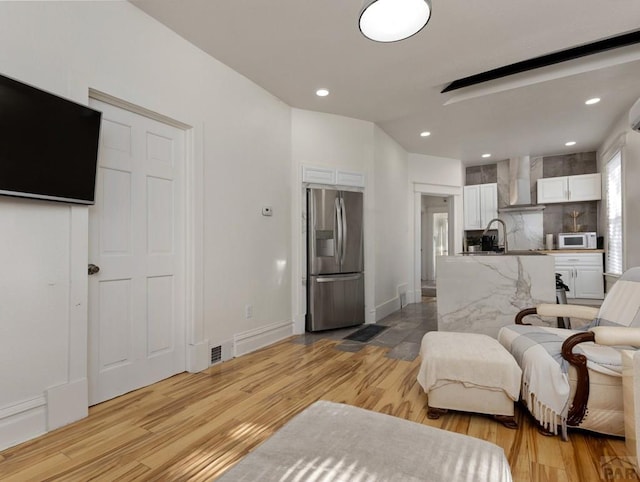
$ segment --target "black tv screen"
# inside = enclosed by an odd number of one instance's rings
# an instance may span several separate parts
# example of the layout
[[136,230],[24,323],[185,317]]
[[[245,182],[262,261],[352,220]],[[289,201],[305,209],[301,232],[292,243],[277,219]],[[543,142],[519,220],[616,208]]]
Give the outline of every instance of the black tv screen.
[[94,204],[96,172],[101,113],[95,110],[0,75],[0,194],[83,204]]

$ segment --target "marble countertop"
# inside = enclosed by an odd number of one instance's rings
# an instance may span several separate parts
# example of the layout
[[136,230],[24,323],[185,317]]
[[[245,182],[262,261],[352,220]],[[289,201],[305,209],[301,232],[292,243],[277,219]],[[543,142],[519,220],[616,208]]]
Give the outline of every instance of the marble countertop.
[[523,256],[528,256],[545,255],[549,253],[541,251],[535,250],[509,250],[506,254],[502,252],[486,251],[475,251],[471,252],[467,251],[455,254],[458,256],[483,256],[494,257]]
[[601,253],[605,253],[605,249],[557,249],[553,250],[540,250],[540,252],[547,254],[584,254]]
[[527,256],[536,255],[559,254],[593,254],[604,253],[605,249],[560,249],[550,250],[532,249],[530,250],[510,250],[505,254],[500,252],[486,251],[466,251],[455,254],[457,256],[489,256],[493,257],[508,256]]

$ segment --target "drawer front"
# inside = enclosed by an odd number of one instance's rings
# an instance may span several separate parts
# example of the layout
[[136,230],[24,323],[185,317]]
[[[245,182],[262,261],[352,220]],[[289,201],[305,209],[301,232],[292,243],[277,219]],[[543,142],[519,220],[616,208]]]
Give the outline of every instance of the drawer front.
[[584,266],[602,266],[603,262],[603,258],[601,253],[593,253],[589,254],[552,254],[554,257],[556,266],[560,265],[575,266],[579,265]]

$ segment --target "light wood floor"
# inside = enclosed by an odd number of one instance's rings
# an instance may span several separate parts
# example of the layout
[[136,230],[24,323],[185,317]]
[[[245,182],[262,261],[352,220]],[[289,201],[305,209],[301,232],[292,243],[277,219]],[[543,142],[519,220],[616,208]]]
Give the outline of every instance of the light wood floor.
[[519,430],[510,430],[484,416],[458,413],[434,421],[426,419],[425,408],[426,397],[416,382],[419,359],[412,362],[385,358],[386,348],[368,346],[355,354],[334,349],[337,341],[323,340],[307,346],[289,339],[260,351],[216,366],[197,374],[181,374],[164,381],[91,408],[87,419],[0,453],[0,480],[52,480],[77,481],[96,480],[210,480],[225,471],[297,413],[318,399],[347,403],[487,440],[502,446],[508,457],[515,481],[599,481],[601,462],[615,456],[627,457],[623,440],[571,432],[569,442],[539,435],[527,414],[518,412]]

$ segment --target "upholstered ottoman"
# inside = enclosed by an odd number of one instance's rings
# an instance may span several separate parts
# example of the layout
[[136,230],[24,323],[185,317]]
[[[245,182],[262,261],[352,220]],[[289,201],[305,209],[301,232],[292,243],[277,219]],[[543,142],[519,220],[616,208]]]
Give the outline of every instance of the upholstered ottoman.
[[514,403],[519,397],[522,372],[512,355],[495,339],[483,334],[448,332],[429,332],[423,337],[420,353],[422,360],[417,379],[428,397],[428,417],[433,419],[437,418],[448,409],[489,414],[493,415],[506,426],[512,428],[517,428],[514,416]]

